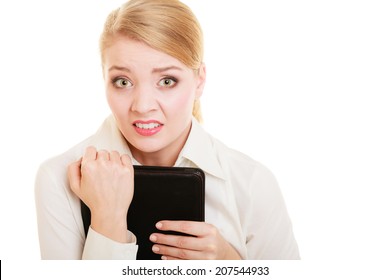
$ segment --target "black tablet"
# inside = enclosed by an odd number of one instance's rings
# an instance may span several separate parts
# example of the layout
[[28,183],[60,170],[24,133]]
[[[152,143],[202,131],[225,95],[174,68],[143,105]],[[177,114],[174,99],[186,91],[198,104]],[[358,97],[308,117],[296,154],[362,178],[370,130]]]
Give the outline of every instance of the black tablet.
[[[205,215],[205,176],[203,171],[197,168],[177,167],[134,166],[134,196],[128,211],[127,220],[128,229],[137,237],[138,250],[137,259],[146,260],[161,259],[160,255],[154,253],[151,248],[153,244],[149,239],[150,235],[154,232],[159,232],[154,225],[161,220],[179,220],[204,221]],[[81,202],[81,209],[85,232],[87,233],[90,223],[90,213],[89,209],[85,204]]]

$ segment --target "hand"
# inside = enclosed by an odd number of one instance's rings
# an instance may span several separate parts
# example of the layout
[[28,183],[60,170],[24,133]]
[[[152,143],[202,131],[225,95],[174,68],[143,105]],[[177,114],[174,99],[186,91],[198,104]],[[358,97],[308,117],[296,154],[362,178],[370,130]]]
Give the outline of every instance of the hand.
[[68,177],[71,189],[91,210],[91,226],[94,230],[107,237],[119,242],[126,242],[127,238],[127,212],[133,197],[134,189],[134,173],[131,158],[127,155],[120,156],[118,152],[97,151],[94,147],[88,147],[82,159],[69,165],[68,170]]
[[159,233],[154,233],[150,236],[150,240],[155,243],[152,248],[155,253],[162,255],[162,259],[190,259],[194,260],[219,259],[241,259],[237,252],[220,234],[217,228],[210,224],[204,222],[184,221],[161,221],[156,224],[156,226],[159,230],[166,231],[174,231],[193,235],[191,236],[187,236],[171,235]]

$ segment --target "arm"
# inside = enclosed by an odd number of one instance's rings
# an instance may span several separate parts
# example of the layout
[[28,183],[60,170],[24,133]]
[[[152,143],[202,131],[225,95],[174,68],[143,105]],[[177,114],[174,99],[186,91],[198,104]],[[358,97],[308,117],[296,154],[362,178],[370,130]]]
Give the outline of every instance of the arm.
[[126,223],[127,212],[133,196],[134,187],[133,170],[129,156],[120,156],[118,152],[97,151],[92,147],[88,147],[82,159],[69,165],[68,172],[69,183],[72,190],[91,210],[91,228],[98,232],[115,241],[123,243],[127,242],[127,221]]
[[292,230],[292,226],[281,191],[275,178],[271,172],[261,164],[254,172],[250,182],[250,201],[247,205],[248,211],[247,240],[248,259],[266,259],[273,260],[277,259],[284,260],[300,258],[297,244]]
[[[38,226],[41,254],[42,259],[135,259],[137,248],[135,236],[127,230],[125,234],[126,243],[119,242],[112,239],[92,228],[89,229],[88,235],[85,239],[81,217],[80,208],[80,198],[70,189],[66,172],[66,164],[67,160],[57,158],[43,164],[39,169],[36,177],[35,192]],[[131,188],[131,184],[127,185]]]
[[66,186],[66,168],[61,168],[61,163],[52,160],[41,165],[36,175],[35,188],[35,194],[37,217],[41,256],[42,259],[81,259],[85,238],[81,227],[82,225],[75,217],[74,213],[81,210],[77,208],[79,200]]
[[118,152],[97,151],[92,147],[88,147],[82,159],[69,165],[68,170],[68,176],[71,189],[91,210],[91,225],[84,250],[83,259],[124,259],[128,254],[131,258],[135,258],[136,249],[135,238],[127,229],[127,212],[133,196],[134,187],[133,170],[130,157],[126,155],[120,156]]

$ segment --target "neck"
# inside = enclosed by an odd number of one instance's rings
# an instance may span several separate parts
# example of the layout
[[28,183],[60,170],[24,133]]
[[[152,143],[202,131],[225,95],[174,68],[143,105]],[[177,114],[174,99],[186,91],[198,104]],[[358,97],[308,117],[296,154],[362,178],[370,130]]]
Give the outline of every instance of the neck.
[[133,156],[141,165],[150,166],[164,166],[169,167],[174,166],[178,156],[167,158],[169,157],[162,157],[153,153],[145,153],[139,154],[136,152],[132,151],[133,155]]

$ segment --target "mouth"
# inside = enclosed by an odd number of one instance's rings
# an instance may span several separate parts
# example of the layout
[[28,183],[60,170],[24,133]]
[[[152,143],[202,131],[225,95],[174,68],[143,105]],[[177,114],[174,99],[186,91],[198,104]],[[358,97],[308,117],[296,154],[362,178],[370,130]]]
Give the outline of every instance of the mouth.
[[162,124],[154,122],[149,123],[145,123],[136,122],[136,123],[132,124],[136,127],[141,129],[150,130],[154,129],[158,127],[162,126]]
[[163,124],[158,121],[154,120],[150,120],[146,121],[136,120],[138,121],[133,122],[133,125],[135,130],[139,135],[144,136],[152,136],[156,134],[162,130]]

